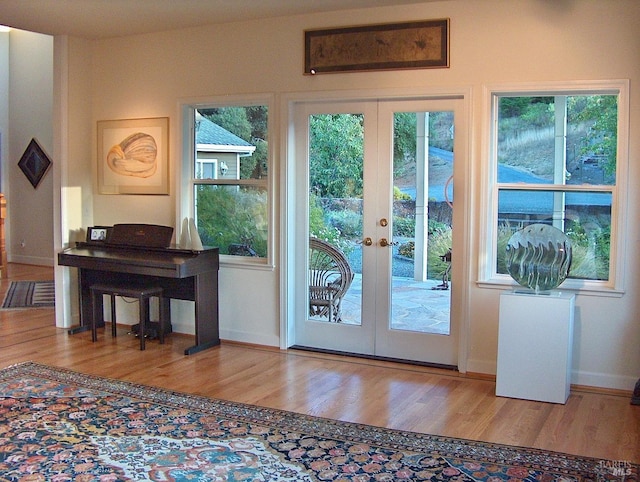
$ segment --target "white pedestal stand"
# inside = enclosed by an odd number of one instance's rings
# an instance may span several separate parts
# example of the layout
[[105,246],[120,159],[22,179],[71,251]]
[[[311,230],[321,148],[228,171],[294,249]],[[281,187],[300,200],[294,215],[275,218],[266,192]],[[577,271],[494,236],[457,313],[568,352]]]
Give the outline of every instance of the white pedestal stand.
[[500,300],[497,376],[496,381],[496,395],[500,396],[564,404],[569,396],[570,388],[571,364],[575,295],[556,291],[537,294],[517,290],[502,293]]

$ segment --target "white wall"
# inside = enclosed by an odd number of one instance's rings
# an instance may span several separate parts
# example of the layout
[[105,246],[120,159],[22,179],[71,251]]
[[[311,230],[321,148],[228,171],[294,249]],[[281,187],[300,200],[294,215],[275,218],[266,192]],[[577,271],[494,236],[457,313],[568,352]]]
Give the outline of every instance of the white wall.
[[5,175],[6,169],[5,164],[5,160],[8,156],[9,109],[8,111],[9,93],[9,32],[0,32],[0,192],[5,193]]
[[[54,163],[54,193],[53,201],[55,212],[53,245],[56,253],[76,241],[85,240],[86,227],[94,225],[93,218],[93,204],[94,178],[91,159],[94,150],[91,108],[92,89],[91,76],[86,74],[92,69],[91,45],[83,40],[65,37],[56,37],[54,43],[54,103],[55,107],[53,124],[55,141],[54,150],[54,157],[58,162]],[[77,271],[55,265],[56,295],[56,319],[58,325],[67,327],[79,324]]]
[[35,190],[17,165],[32,138],[36,139],[53,162],[53,76],[53,37],[14,29],[9,32],[9,96],[8,109],[9,117],[8,158],[4,160],[3,173],[6,177],[5,183],[7,202],[7,253],[9,262],[45,265],[53,265],[53,177],[51,168]]
[[[484,158],[485,109],[483,91],[486,84],[513,82],[631,79],[631,121],[629,181],[629,225],[628,259],[624,297],[613,298],[579,295],[577,301],[573,383],[630,389],[640,373],[640,322],[639,227],[631,221],[640,219],[640,98],[635,94],[640,88],[640,36],[636,35],[640,19],[640,3],[635,0],[600,1],[596,0],[545,2],[537,0],[460,0],[280,18],[89,42],[92,59],[91,93],[70,91],[69,101],[91,103],[91,117],[73,120],[69,130],[86,129],[86,121],[93,127],[92,139],[75,139],[93,147],[95,140],[95,124],[97,120],[163,116],[170,116],[171,158],[176,174],[180,160],[180,100],[223,95],[262,93],[282,94],[363,89],[423,89],[425,93],[454,87],[471,89],[471,163],[477,168]],[[303,76],[303,33],[305,29],[445,17],[451,18],[451,68],[444,69]],[[220,274],[221,330],[222,338],[272,345],[279,345],[279,270],[260,270],[223,267]],[[477,287],[478,244],[479,226],[474,223],[471,258],[470,322],[467,371],[495,374],[499,290]],[[95,223],[154,222],[176,226],[176,183],[172,179],[170,196],[92,196],[92,216]],[[481,186],[475,185],[472,220],[480,217]],[[276,157],[275,173],[282,164],[281,152]],[[280,143],[285,133],[277,131],[274,138]],[[95,166],[95,154],[83,161]],[[275,206],[280,220],[285,215]]]

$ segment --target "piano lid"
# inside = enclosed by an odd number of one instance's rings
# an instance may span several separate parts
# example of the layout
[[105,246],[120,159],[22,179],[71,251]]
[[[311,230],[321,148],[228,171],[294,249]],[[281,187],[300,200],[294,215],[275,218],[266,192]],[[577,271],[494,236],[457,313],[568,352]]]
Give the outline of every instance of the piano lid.
[[109,246],[125,246],[155,248],[169,248],[173,234],[173,228],[166,226],[150,224],[129,224],[116,224],[109,230],[109,234],[105,244]]

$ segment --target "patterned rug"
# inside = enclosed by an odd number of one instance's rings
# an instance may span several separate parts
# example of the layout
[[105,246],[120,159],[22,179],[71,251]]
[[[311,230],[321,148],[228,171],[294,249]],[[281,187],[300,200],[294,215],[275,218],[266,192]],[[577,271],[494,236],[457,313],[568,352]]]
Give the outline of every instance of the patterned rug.
[[53,307],[55,300],[54,281],[12,281],[3,301],[2,309],[31,308],[36,308]]
[[625,462],[600,460],[544,451],[399,431],[296,414],[289,412],[183,394],[120,381],[91,376],[29,362],[0,370],[0,481],[173,481],[177,482],[246,481],[442,481],[517,482],[638,480],[638,465]]

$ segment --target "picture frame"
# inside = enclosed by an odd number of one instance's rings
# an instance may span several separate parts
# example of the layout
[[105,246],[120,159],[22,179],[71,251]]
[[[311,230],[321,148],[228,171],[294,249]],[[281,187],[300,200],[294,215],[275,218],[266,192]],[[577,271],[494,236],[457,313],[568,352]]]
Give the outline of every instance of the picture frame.
[[388,70],[434,68],[449,68],[449,18],[440,19],[326,29],[305,30],[305,61],[304,74],[309,75],[353,71]]
[[44,150],[35,138],[32,138],[18,163],[19,167],[32,185],[35,190],[49,169],[52,163],[50,159]]
[[97,184],[99,194],[138,194],[169,195],[169,117],[158,117],[156,118],[146,118],[97,121]]
[[104,243],[108,240],[111,228],[110,226],[91,226],[87,230],[86,242],[95,244],[100,242],[100,244]]

